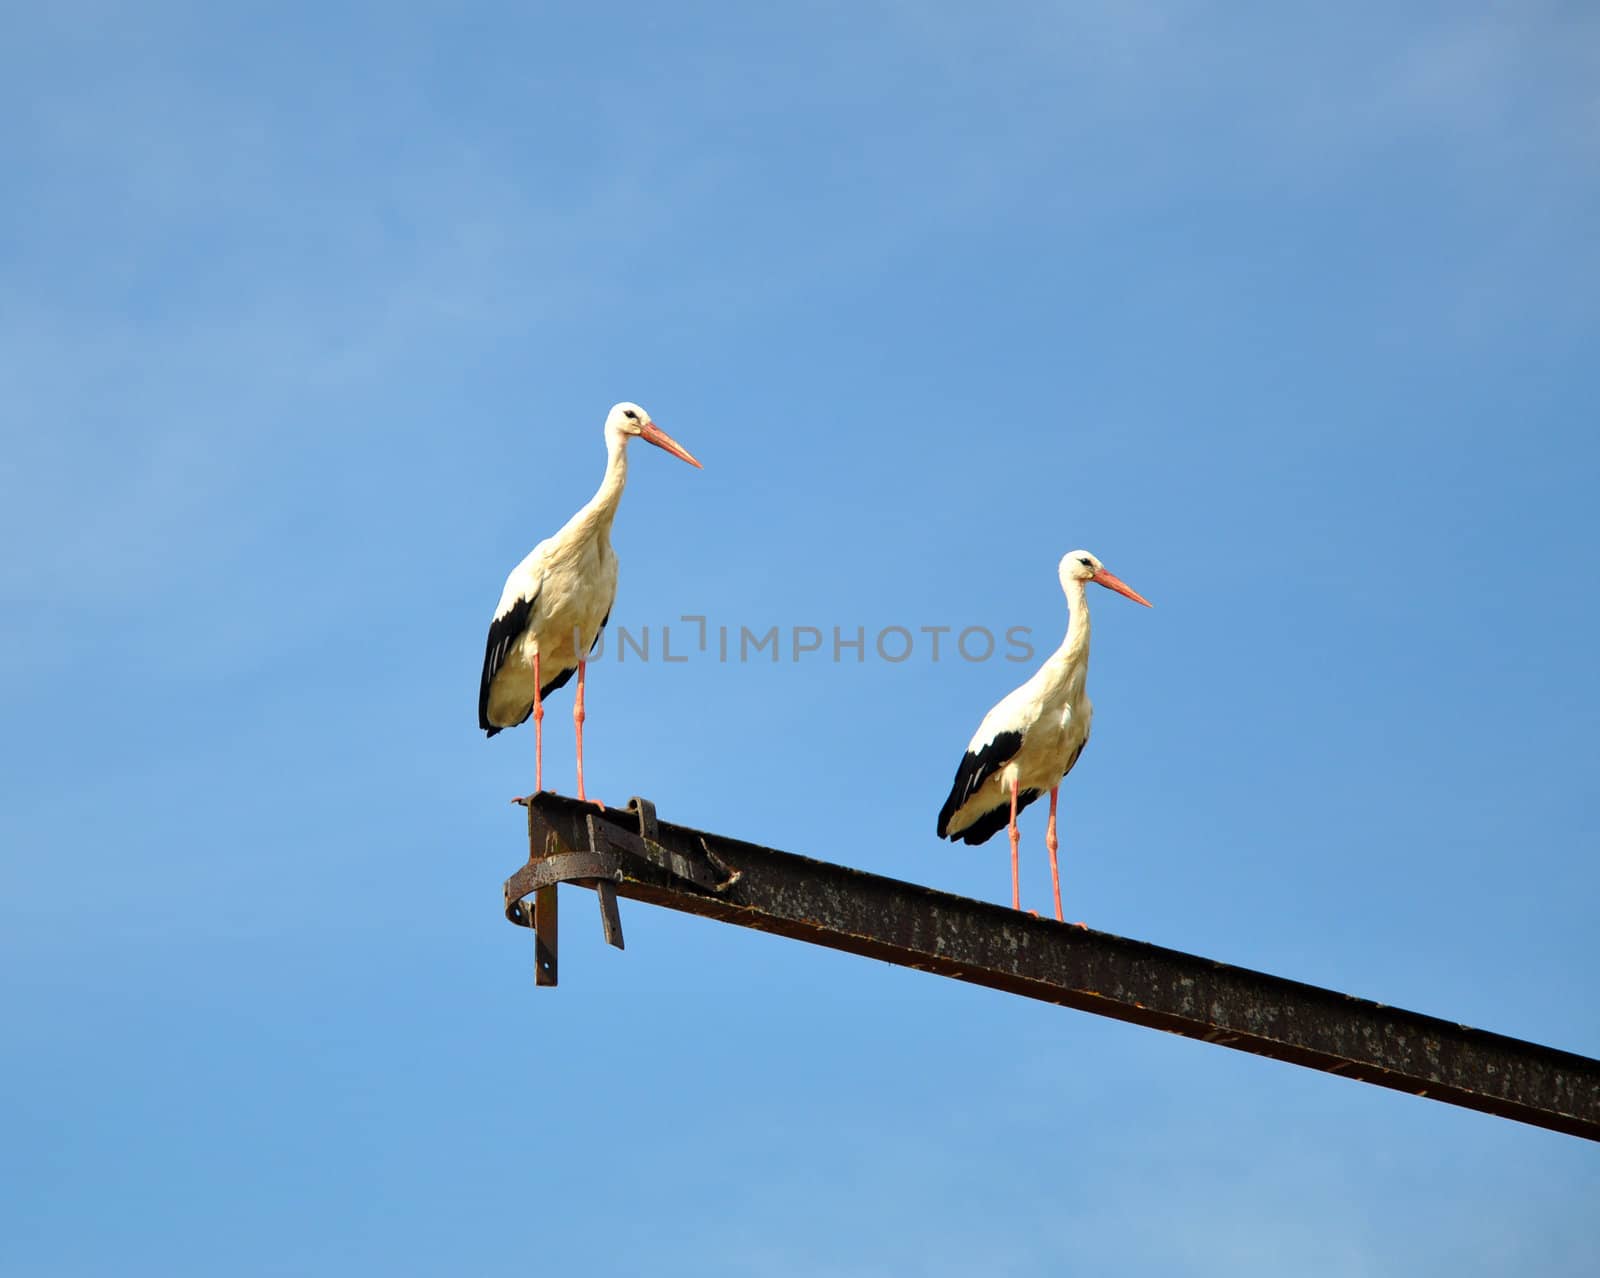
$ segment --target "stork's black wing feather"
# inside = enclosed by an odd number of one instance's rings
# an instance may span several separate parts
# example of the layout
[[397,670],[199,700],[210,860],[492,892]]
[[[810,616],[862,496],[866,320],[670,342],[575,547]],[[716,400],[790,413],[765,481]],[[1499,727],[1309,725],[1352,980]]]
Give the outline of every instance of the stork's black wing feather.
[[[493,621],[489,631],[479,697],[479,722],[486,735],[492,737],[508,725],[493,725],[487,719],[487,709],[491,686],[512,648],[526,629],[531,612],[538,597],[537,593],[529,597],[520,599],[504,614]],[[539,694],[541,700],[567,684],[576,672],[576,667],[570,667],[559,672],[541,686]],[[519,723],[525,722],[533,709],[531,702]],[[590,653],[599,645],[601,632],[597,632]],[[609,620],[609,609],[599,628],[602,633]]]
[[[951,841],[960,841],[970,845],[982,844],[1008,825],[1010,810],[1009,795],[1006,800],[983,814],[969,826],[960,832],[950,836]],[[1043,791],[1030,789],[1021,791],[1018,798],[1018,813],[1043,795]]]
[[529,618],[537,597],[537,591],[533,595],[520,598],[504,613],[496,617],[489,628],[480,688],[478,708],[480,728],[491,737],[501,730],[500,726],[491,724],[488,718],[488,706],[493,680],[503,666],[511,650],[527,628]]
[[[952,788],[939,814],[937,830],[939,838],[963,838],[968,842],[981,842],[995,832],[992,827],[980,839],[968,837],[977,825],[964,832],[954,835],[949,834],[949,825],[955,814],[982,786],[987,780],[1006,765],[1020,751],[1024,735],[1019,731],[1005,731],[997,734],[976,751],[970,750],[964,754],[956,773]],[[1000,823],[1004,826],[1006,818],[1003,814]]]

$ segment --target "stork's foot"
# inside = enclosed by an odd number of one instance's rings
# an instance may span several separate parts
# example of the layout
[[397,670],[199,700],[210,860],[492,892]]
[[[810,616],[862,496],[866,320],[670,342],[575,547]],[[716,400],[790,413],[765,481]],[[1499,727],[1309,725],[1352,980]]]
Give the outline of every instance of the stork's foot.
[[1068,925],[1084,930],[1088,930],[1086,922],[1078,921]]

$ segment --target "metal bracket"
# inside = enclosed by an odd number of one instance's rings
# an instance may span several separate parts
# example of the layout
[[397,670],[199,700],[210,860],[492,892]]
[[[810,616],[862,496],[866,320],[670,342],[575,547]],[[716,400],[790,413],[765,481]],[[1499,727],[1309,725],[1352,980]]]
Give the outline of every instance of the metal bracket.
[[[614,883],[609,877],[595,880],[594,887],[597,896],[605,941],[618,950],[625,949]],[[595,816],[591,814],[587,817],[586,824],[591,853],[601,856],[601,837]]]
[[636,814],[639,825],[639,835],[636,840],[629,832],[608,828],[612,848],[622,854],[664,871],[669,875],[720,895],[738,881],[740,875],[712,852],[702,836],[700,842],[711,868],[705,867],[663,845],[659,840],[659,830],[654,803],[639,796],[630,799],[626,810]]
[[618,949],[625,948],[615,886],[630,880],[660,881],[662,874],[680,887],[688,886],[719,895],[738,882],[740,874],[714,853],[702,836],[704,863],[662,845],[654,803],[635,795],[623,810],[637,821],[638,834],[617,824],[606,811],[584,811],[579,840],[588,846],[573,849],[541,814],[537,804],[528,800],[529,861],[505,886],[505,914],[510,922],[535,930],[538,985],[556,985],[556,886],[561,883],[575,883],[596,890],[605,942]]

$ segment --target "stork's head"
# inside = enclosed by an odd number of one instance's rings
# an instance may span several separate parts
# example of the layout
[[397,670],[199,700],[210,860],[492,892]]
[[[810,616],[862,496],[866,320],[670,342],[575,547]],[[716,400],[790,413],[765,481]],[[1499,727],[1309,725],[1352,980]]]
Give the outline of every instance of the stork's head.
[[605,424],[605,430],[608,438],[614,437],[625,443],[629,438],[637,436],[698,468],[702,468],[701,463],[671,437],[659,428],[643,408],[631,402],[620,402],[611,409]]
[[1100,560],[1090,552],[1083,550],[1074,550],[1065,555],[1059,564],[1059,577],[1064,590],[1070,589],[1070,582],[1094,582],[1122,594],[1140,604],[1150,607],[1150,602],[1104,568]]

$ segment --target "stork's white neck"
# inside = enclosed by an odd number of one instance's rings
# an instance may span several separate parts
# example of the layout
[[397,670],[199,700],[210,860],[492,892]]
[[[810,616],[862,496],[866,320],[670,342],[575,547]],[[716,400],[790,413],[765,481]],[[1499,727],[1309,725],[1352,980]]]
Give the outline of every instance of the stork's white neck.
[[627,472],[626,436],[617,431],[606,431],[607,461],[605,472],[597,492],[583,510],[584,518],[596,520],[604,530],[608,530],[614,517],[625,485]]
[[1051,660],[1059,663],[1065,672],[1081,677],[1087,668],[1090,639],[1090,619],[1086,593],[1086,582],[1071,577],[1062,584],[1070,613],[1067,631],[1062,643]]

